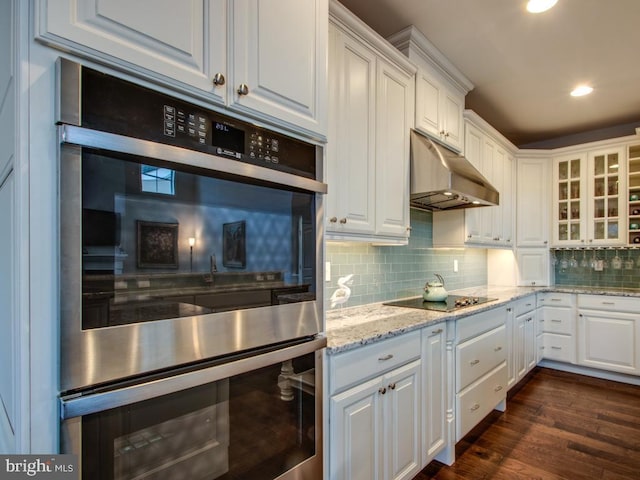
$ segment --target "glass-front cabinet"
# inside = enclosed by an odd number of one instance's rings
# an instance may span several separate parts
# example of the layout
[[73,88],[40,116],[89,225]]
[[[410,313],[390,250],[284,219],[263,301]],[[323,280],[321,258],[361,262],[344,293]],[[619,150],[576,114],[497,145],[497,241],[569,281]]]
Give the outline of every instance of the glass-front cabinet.
[[558,245],[581,245],[586,237],[586,225],[584,221],[586,214],[586,190],[585,186],[586,168],[586,156],[582,154],[561,157],[554,159],[554,182],[555,186],[554,193],[554,243]]
[[640,144],[629,146],[628,153],[628,218],[629,222],[628,229],[628,244],[636,246],[640,246]]
[[626,243],[623,233],[624,229],[623,220],[625,218],[626,206],[621,195],[624,190],[625,180],[625,171],[624,152],[622,148],[610,149],[606,150],[590,152],[588,164],[589,171],[588,178],[589,182],[588,197],[589,201],[588,214],[587,243],[592,244],[602,244],[606,245]]
[[626,215],[626,204],[621,193],[626,191],[626,169],[625,152],[623,148],[613,147],[602,150],[577,153],[554,158],[554,246],[606,246],[626,243],[626,226],[624,222]]

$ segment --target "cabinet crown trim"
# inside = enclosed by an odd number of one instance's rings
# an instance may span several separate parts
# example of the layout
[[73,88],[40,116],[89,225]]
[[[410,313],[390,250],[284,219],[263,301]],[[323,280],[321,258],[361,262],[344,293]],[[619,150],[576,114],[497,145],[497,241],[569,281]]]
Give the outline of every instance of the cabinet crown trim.
[[465,95],[474,88],[473,83],[449,60],[444,55],[435,45],[428,40],[424,34],[413,25],[411,25],[388,37],[387,40],[393,45],[408,56],[410,51],[416,53],[441,75],[442,75],[451,83]]

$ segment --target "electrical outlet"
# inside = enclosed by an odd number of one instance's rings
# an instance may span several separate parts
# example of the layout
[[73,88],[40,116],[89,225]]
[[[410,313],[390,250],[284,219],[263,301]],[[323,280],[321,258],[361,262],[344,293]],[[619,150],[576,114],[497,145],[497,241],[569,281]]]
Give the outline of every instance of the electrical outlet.
[[459,260],[455,259],[453,261],[453,269],[454,273],[457,273],[459,269],[458,261]]
[[325,261],[325,282],[330,282],[331,278],[331,264],[328,260],[326,263]]

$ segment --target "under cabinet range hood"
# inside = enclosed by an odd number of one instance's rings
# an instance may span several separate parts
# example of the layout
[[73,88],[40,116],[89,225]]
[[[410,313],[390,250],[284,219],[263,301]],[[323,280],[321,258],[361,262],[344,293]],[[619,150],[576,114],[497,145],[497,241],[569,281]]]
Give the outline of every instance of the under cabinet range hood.
[[433,141],[415,130],[411,130],[411,187],[410,202],[412,207],[427,210],[444,210],[499,205],[499,193],[466,158]]

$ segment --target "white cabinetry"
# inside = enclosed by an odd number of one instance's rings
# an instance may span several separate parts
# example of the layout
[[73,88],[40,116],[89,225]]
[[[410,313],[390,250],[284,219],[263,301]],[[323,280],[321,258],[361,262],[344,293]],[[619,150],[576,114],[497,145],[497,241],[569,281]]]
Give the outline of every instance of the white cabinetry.
[[515,244],[513,236],[514,232],[514,213],[513,205],[515,193],[513,187],[514,180],[513,157],[514,147],[487,123],[471,110],[465,110],[465,156],[500,193],[499,205],[490,207],[479,207],[437,212],[433,212],[433,247],[486,246],[500,248],[513,248]]
[[458,152],[462,151],[464,144],[464,125],[463,121],[464,97],[474,86],[454,65],[450,63],[424,35],[412,25],[401,31],[389,37],[389,41],[407,56],[418,66],[416,85],[415,127]]
[[518,270],[518,286],[545,286],[551,284],[550,275],[550,269],[549,250],[544,248],[518,248],[516,252],[516,258]]
[[507,369],[508,377],[507,384],[509,389],[518,383],[537,363],[535,343],[536,339],[535,330],[536,302],[535,295],[533,295],[511,302],[507,308],[507,330],[508,346]]
[[506,401],[507,381],[507,341],[505,321],[506,320],[505,309],[492,309],[456,321],[456,344],[455,348],[456,380],[456,441],[460,440],[492,410],[496,408],[504,410]]
[[446,349],[447,327],[446,322],[422,329],[422,403],[423,407],[422,418],[422,464],[426,465],[448,446],[449,437],[447,425],[448,391],[447,387],[448,383],[446,363]]
[[422,465],[421,442],[421,347],[421,333],[418,331],[348,352],[329,357],[330,379],[330,397],[329,412],[330,423],[329,462],[330,478],[369,480],[373,479],[386,480],[412,479],[419,471]]
[[640,374],[640,299],[627,297],[592,295],[578,295],[578,364],[600,369],[636,375]]
[[43,42],[116,67],[175,88],[215,104],[227,106],[236,111],[321,139],[326,135],[326,68],[327,0],[298,1],[294,0],[213,0],[180,2],[143,0],[132,2],[121,0],[64,0],[60,1],[38,0],[36,4],[36,36]]
[[337,2],[331,2],[329,59],[330,121],[327,150],[327,168],[326,177],[328,188],[326,215],[326,229],[329,239],[407,243],[409,235],[409,135],[413,123],[415,67],[401,54]]
[[616,145],[595,150],[579,151],[554,157],[553,228],[553,245],[558,246],[588,246],[618,245],[626,243],[626,203],[621,195],[626,193],[626,156],[623,148]]
[[545,359],[569,363],[576,363],[576,324],[575,295],[566,293],[545,292],[538,294],[537,303],[538,308],[536,326],[537,348],[537,361]]

